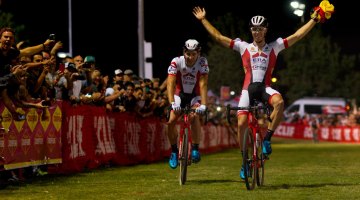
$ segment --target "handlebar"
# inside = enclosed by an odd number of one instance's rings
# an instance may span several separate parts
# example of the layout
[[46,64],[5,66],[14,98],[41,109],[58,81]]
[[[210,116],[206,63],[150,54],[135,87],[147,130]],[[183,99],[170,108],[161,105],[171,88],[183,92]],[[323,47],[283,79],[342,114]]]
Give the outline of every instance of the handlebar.
[[[191,108],[187,106],[185,108],[181,108],[181,112],[182,114],[186,114],[195,113],[196,111],[196,109]],[[170,105],[167,110],[166,120],[169,121],[170,115],[171,110],[173,110],[171,105]],[[208,112],[209,112],[207,108],[206,109],[203,115],[205,115],[205,124],[207,124],[208,120]]]
[[257,115],[259,110],[264,110],[267,116],[267,120],[270,122],[272,122],[271,118],[270,117],[270,110],[268,104],[263,105],[259,105],[244,107],[231,107],[230,104],[228,104],[226,110],[226,115],[228,123],[231,124],[230,115],[230,111],[233,110],[246,110],[255,114],[256,115]]

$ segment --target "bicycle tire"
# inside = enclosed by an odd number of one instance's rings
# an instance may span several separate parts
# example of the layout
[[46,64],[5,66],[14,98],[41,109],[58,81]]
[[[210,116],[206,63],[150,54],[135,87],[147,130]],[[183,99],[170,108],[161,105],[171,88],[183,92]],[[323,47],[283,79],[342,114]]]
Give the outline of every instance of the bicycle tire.
[[243,165],[245,172],[245,179],[246,188],[249,190],[253,190],[255,187],[256,183],[256,179],[257,173],[256,166],[253,159],[254,143],[253,134],[251,129],[247,128],[244,135],[243,146]]
[[182,140],[181,148],[180,163],[180,176],[179,181],[180,185],[184,185],[187,179],[187,175],[188,157],[188,152],[189,154],[188,145],[188,130],[189,129],[185,128]]
[[263,145],[263,140],[261,136],[259,135],[262,133],[259,133],[257,149],[257,168],[256,166],[257,174],[256,179],[258,187],[259,186],[263,186],[264,184],[265,166],[265,159],[267,159],[265,155],[264,155],[262,151]]

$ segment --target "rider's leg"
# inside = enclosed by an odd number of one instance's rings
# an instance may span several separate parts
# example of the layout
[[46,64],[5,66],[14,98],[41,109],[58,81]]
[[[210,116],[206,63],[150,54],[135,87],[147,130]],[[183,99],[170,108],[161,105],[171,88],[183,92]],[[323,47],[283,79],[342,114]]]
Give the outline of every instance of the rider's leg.
[[243,139],[245,131],[247,127],[247,113],[239,113],[237,118],[238,118],[237,136],[238,138],[237,137],[239,144],[240,149],[242,152]]
[[177,152],[177,141],[178,135],[175,127],[178,117],[173,111],[171,111],[168,123],[168,129],[167,134],[168,132],[168,137],[170,144],[172,148],[172,152]]
[[175,126],[177,121],[178,116],[172,111],[171,111],[168,124],[168,135],[169,141],[171,145],[171,153],[169,161],[169,164],[170,168],[174,169],[177,168],[178,162],[178,153],[177,140],[178,134],[177,134]]
[[[237,113],[238,122],[238,126],[237,133],[240,150],[241,151],[241,155],[243,155],[243,140],[245,131],[247,127],[247,119],[248,111],[240,110]],[[250,105],[250,101],[249,94],[248,90],[242,90],[239,102],[238,107],[247,107]],[[240,171],[240,175],[241,179],[245,179],[245,169],[243,165],[242,166]]]
[[270,99],[270,104],[273,108],[273,110],[270,116],[270,117],[272,121],[268,126],[268,130],[266,135],[264,139],[270,141],[273,134],[276,128],[277,128],[281,121],[283,116],[284,104],[284,102],[282,96],[279,94],[274,94]]
[[[238,130],[237,128],[239,147],[240,145],[240,149],[242,152],[243,136],[245,131],[247,127],[247,117],[248,111],[243,110],[239,110],[237,113],[238,123]],[[242,90],[240,98],[238,105],[238,107],[248,107],[250,104],[249,94],[248,90]]]
[[192,158],[194,163],[199,162],[201,158],[200,157],[199,148],[201,127],[200,118],[198,115],[194,115],[191,123],[192,141]]
[[[241,155],[243,155],[243,144],[244,134],[247,127],[247,113],[239,113],[238,116],[238,140],[241,152]],[[240,171],[240,175],[241,179],[245,179],[245,173],[244,166],[242,166]]]
[[200,140],[200,134],[201,128],[200,117],[197,115],[195,115],[191,124],[192,138],[193,144],[199,144]]

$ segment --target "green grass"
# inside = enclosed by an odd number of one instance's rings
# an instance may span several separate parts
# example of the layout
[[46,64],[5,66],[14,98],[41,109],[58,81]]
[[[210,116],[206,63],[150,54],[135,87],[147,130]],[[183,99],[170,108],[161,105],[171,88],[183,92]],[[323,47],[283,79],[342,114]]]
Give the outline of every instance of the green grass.
[[167,160],[152,164],[145,164],[133,166],[105,168],[68,176],[48,176],[18,185],[10,185],[4,189],[0,190],[0,199],[42,199],[98,199],[102,200],[113,199],[266,199],[322,199],[360,199],[360,161],[358,157],[360,150],[360,145],[351,144],[325,143],[314,144],[310,141],[299,141],[273,138],[273,153],[270,160],[266,162],[265,183],[264,187],[256,187],[254,191],[247,191],[244,183],[239,177],[239,171],[241,164],[239,150],[234,149],[208,155],[203,155],[201,163],[191,165],[188,169],[188,180],[185,185],[180,186],[178,181],[179,169],[173,170],[168,167]]

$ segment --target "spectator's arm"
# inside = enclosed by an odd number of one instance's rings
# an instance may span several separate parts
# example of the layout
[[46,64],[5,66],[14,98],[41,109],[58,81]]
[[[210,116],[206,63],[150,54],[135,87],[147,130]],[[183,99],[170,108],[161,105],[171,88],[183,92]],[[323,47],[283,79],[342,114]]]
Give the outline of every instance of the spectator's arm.
[[55,41],[47,39],[49,40],[47,40],[42,44],[41,44],[34,46],[28,47],[20,50],[20,54],[19,57],[26,56],[30,56],[39,52],[45,50],[50,47],[50,45]]
[[46,75],[49,71],[49,66],[48,66],[44,67],[44,68],[38,79],[36,84],[34,88],[34,91],[37,92],[40,88],[46,76]]
[[58,43],[57,41],[51,50],[50,53],[51,56],[55,56],[59,49],[60,49],[64,46],[63,45],[61,41],[58,41]]

